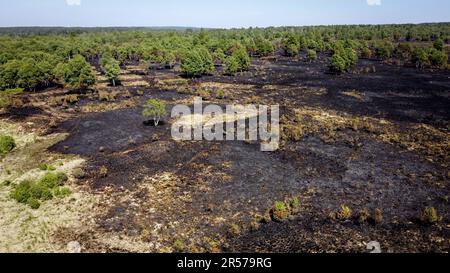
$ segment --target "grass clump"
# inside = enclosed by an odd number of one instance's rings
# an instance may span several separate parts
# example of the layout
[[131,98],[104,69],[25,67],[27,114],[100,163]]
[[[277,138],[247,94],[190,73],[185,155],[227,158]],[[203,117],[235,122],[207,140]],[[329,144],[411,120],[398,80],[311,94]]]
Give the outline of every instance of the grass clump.
[[219,99],[223,99],[225,98],[225,94],[223,90],[217,90],[216,93],[216,98]]
[[16,146],[16,144],[14,138],[10,136],[0,136],[0,156],[6,155],[7,154],[13,150]]
[[342,220],[347,220],[351,218],[352,214],[352,212],[350,208],[346,205],[341,205],[339,209],[336,214],[337,219]]
[[46,173],[39,181],[35,182],[36,181],[27,180],[23,181],[16,186],[11,194],[11,198],[15,199],[16,201],[20,203],[29,205],[32,209],[39,209],[41,202],[53,199],[53,197],[60,197],[70,195],[71,193],[70,189],[61,187],[68,180],[67,176],[63,173]]
[[438,215],[437,210],[433,207],[428,207],[424,209],[419,218],[425,224],[433,225],[440,221],[440,217]]
[[179,240],[176,240],[173,244],[173,248],[175,251],[176,252],[183,252],[185,247],[183,241],[182,241],[178,239]]
[[289,206],[286,206],[285,202],[277,201],[276,203],[275,201],[272,211],[272,219],[277,222],[282,222],[286,220],[289,217],[290,213],[288,207]]

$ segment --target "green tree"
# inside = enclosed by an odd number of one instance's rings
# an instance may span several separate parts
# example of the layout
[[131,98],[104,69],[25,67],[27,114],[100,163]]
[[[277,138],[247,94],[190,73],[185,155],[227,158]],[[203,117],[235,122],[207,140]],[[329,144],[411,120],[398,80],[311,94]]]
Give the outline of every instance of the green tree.
[[80,55],[76,55],[66,64],[59,64],[56,69],[56,74],[60,76],[63,82],[68,86],[74,88],[80,88],[84,89],[95,84],[96,80],[94,71],[84,57]]
[[213,55],[213,59],[215,63],[219,64],[223,64],[225,62],[226,56],[222,49],[221,50],[220,48],[215,51],[214,51]]
[[116,60],[113,58],[109,58],[101,61],[106,78],[114,85],[112,86],[116,86],[116,82],[120,73],[121,69],[120,68],[120,62]]
[[436,50],[441,51],[443,51],[445,46],[445,44],[443,40],[441,39],[437,39],[433,44],[433,46]]
[[264,56],[268,56],[273,53],[274,49],[273,45],[270,41],[266,39],[261,38],[256,40],[256,51],[258,55],[264,57]]
[[154,122],[155,126],[158,126],[161,120],[166,114],[166,105],[161,101],[154,99],[149,99],[144,106],[144,111],[143,109],[142,115],[146,118],[152,118]]
[[307,58],[309,62],[312,62],[316,60],[317,59],[317,55],[316,51],[312,49],[308,49],[307,52]]
[[188,76],[199,76],[203,74],[204,72],[203,60],[201,55],[200,54],[197,50],[192,50],[185,53],[181,60],[181,70]]
[[8,62],[1,66],[0,67],[0,90],[2,90],[12,88],[17,88],[18,86],[18,74],[20,66],[20,63],[16,60],[9,60]]
[[17,80],[18,85],[29,90],[33,90],[33,91],[39,86],[41,77],[42,76],[41,71],[39,68],[38,63],[34,60],[30,58],[26,58],[21,61],[21,63],[18,72],[17,77],[18,75],[18,82]]
[[442,67],[448,64],[448,57],[445,52],[437,50],[438,49],[432,48],[431,48],[429,52],[429,57],[428,57],[430,62],[433,66]]
[[346,62],[346,61],[343,57],[336,53],[332,56],[330,66],[330,71],[334,72],[335,73],[343,73],[345,72],[347,67]]
[[424,49],[420,48],[417,48],[413,51],[412,56],[412,61],[415,65],[417,69],[418,68],[423,69],[428,62],[428,55],[426,51]]
[[239,71],[240,67],[238,60],[235,57],[231,56],[225,60],[225,70],[226,74],[233,75],[234,75]]
[[237,49],[237,50],[233,52],[232,57],[238,62],[239,66],[239,70],[242,71],[248,70],[250,66],[250,58],[247,53],[245,49],[241,48],[242,49]]
[[199,49],[199,53],[202,61],[203,70],[202,73],[204,74],[208,74],[213,73],[215,69],[211,54],[210,53],[206,48],[203,47]]

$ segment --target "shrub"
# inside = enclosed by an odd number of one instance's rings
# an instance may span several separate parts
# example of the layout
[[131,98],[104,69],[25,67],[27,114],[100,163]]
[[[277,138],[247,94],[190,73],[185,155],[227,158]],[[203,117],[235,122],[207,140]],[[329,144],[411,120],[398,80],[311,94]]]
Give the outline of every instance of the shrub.
[[444,45],[445,47],[444,41],[441,39],[437,39],[433,44],[433,46],[436,50],[441,51],[445,50],[444,49]]
[[46,163],[40,163],[38,166],[38,167],[41,171],[45,171],[49,168],[48,167]]
[[205,48],[200,48],[199,51],[200,56],[202,61],[203,71],[202,73],[205,74],[209,74],[214,72],[215,68],[214,66],[212,57],[209,51]]
[[207,90],[202,90],[204,89],[197,91],[197,95],[201,97],[203,98],[201,99],[208,100],[209,100],[211,96],[211,92]]
[[10,196],[18,202],[29,205],[32,208],[37,210],[40,206],[40,201],[44,201],[51,200],[55,196],[66,196],[71,193],[66,189],[62,189],[61,187],[67,179],[66,175],[62,173],[55,174],[51,173],[47,173],[37,182],[35,182],[28,180],[23,181],[16,186],[12,192]]
[[361,49],[361,53],[362,57],[367,58],[368,58],[368,59],[372,57],[372,52],[368,46],[366,46]]
[[437,212],[435,208],[433,207],[426,207],[419,217],[422,222],[426,224],[434,224],[440,221],[440,217],[439,217]]
[[334,54],[331,59],[330,67],[330,71],[337,73],[342,73],[346,71],[346,62],[344,58],[337,54]]
[[274,205],[271,212],[273,212],[271,214],[274,221],[278,222],[282,222],[286,220],[289,216],[290,212],[289,212],[288,208],[284,202],[278,201],[274,203]]
[[204,71],[203,68],[203,63],[202,58],[197,50],[193,50],[186,53],[181,60],[181,70],[188,76],[198,76],[202,75]]
[[184,251],[185,245],[184,247],[184,243],[180,240],[176,240],[173,244],[173,248],[176,252],[180,252]]
[[351,209],[347,206],[342,204],[337,212],[336,217],[337,215],[337,219],[342,220],[347,220],[351,218],[352,214]]
[[67,176],[63,173],[51,173],[49,172],[44,175],[38,183],[48,188],[52,189],[56,187],[61,186],[68,180]]
[[5,155],[13,150],[16,146],[16,144],[14,138],[10,136],[0,136],[0,156],[3,155]]
[[213,56],[212,56],[215,63],[222,64],[225,62],[226,56],[222,49],[220,49],[220,48],[216,50],[213,54]]
[[119,65],[120,63],[114,59],[112,58],[107,60],[106,60],[104,66],[103,64],[103,69],[105,73],[106,78],[111,82],[112,82],[113,86],[116,86],[116,82],[120,73],[121,70]]
[[72,194],[72,192],[69,188],[65,187],[58,187],[60,188],[56,188],[53,192],[53,195],[58,198],[63,198],[68,196]]
[[216,98],[219,99],[223,99],[225,98],[225,94],[223,90],[217,90],[216,93]]
[[432,48],[429,53],[429,58],[428,56],[430,63],[434,66],[442,67],[448,64],[448,57],[445,52],[437,50],[433,48]]
[[166,116],[166,104],[161,101],[154,99],[149,99],[144,106],[144,111],[143,109],[142,115],[146,118],[153,118],[153,120],[155,124],[157,127],[162,117]]
[[225,73],[233,76],[239,71],[240,67],[238,60],[234,57],[232,55],[225,60]]
[[239,71],[244,71],[249,69],[250,65],[250,58],[247,53],[247,52],[244,48],[240,48],[240,49],[235,50],[232,55],[233,59],[234,57],[235,59],[239,65]]
[[316,60],[317,58],[317,54],[315,50],[309,49],[307,52],[307,57],[308,61],[310,61],[311,62]]
[[39,209],[41,204],[40,203],[36,198],[30,197],[32,198],[29,198],[26,202],[27,206],[28,205],[33,209]]
[[202,48],[195,50],[191,50],[185,53],[181,60],[181,70],[188,76],[200,76],[203,74],[211,73],[215,70],[212,58],[209,52],[206,48]]
[[428,56],[425,50],[421,49],[422,48],[418,48],[414,50],[412,54],[412,62],[415,64],[416,68],[420,68],[423,69],[428,62]]
[[82,55],[76,55],[66,64],[62,63],[57,66],[55,70],[55,75],[69,87],[78,88],[86,88],[95,84],[96,80],[95,74],[93,70],[89,64]]
[[269,40],[264,39],[260,38],[262,39],[256,39],[256,50],[259,56],[267,56],[273,53],[274,49],[274,48],[272,44]]
[[294,213],[298,212],[300,205],[299,199],[296,197],[295,197],[289,201],[289,204],[292,211]]
[[108,175],[109,170],[108,169],[106,166],[102,166],[99,170],[99,176],[103,178],[107,177]]

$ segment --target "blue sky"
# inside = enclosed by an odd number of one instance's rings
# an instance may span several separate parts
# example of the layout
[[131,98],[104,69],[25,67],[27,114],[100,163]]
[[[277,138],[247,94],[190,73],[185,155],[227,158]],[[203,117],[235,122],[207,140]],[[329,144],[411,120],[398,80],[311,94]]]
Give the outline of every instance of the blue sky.
[[153,26],[224,27],[222,28],[255,26],[264,27],[268,26],[305,25],[406,23],[435,22],[450,22],[450,1],[446,0],[220,0],[71,0],[0,0],[0,26]]

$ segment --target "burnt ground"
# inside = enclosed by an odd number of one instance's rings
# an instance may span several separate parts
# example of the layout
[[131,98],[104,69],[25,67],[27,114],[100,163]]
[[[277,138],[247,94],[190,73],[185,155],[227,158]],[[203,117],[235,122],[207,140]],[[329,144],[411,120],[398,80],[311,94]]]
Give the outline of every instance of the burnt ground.
[[[399,142],[383,141],[379,132],[353,129],[349,127],[333,128],[333,138],[323,138],[323,132],[329,135],[326,122],[319,125],[320,130],[308,130],[299,141],[285,140],[280,150],[270,153],[261,153],[259,143],[231,142],[174,142],[170,136],[170,121],[157,128],[143,124],[140,106],[146,98],[160,98],[170,105],[193,97],[172,91],[162,91],[151,86],[145,88],[144,98],[133,95],[134,104],[110,111],[82,113],[77,104],[63,110],[70,117],[62,119],[52,131],[69,132],[68,138],[52,147],[52,151],[80,155],[88,159],[85,168],[87,177],[78,182],[89,186],[92,191],[103,195],[103,202],[97,213],[95,233],[118,234],[149,243],[148,251],[160,251],[172,247],[175,241],[183,242],[181,251],[270,252],[365,252],[368,241],[379,241],[384,252],[448,252],[450,248],[448,197],[450,193],[448,165],[450,102],[450,73],[446,71],[424,71],[381,64],[362,59],[353,72],[343,75],[328,75],[325,58],[311,64],[282,58],[274,62],[254,60],[252,69],[233,78],[217,75],[203,77],[190,84],[223,86],[227,95],[225,100],[210,99],[221,104],[253,102],[264,104],[280,104],[283,114],[289,118],[296,109],[306,108],[329,113],[340,113],[349,117],[364,117],[387,121],[400,132],[400,137],[414,133],[412,125],[424,124],[440,132],[440,137],[416,137],[413,142],[430,142],[445,147],[438,152],[412,148]],[[267,221],[268,214],[275,201],[299,197],[300,211],[282,223]],[[121,248],[103,245],[94,239],[99,236],[83,234],[76,237],[90,251],[127,251]],[[355,218],[362,209],[382,210],[382,223],[358,223]],[[437,224],[428,225],[419,221],[418,216],[425,207],[435,207],[441,218]],[[352,209],[354,217],[344,221],[330,217],[343,203]],[[150,83],[156,78],[177,78],[172,71],[161,71],[144,76]],[[353,97],[343,93],[350,91],[359,95]],[[103,168],[107,169],[106,175],[99,172]]]

